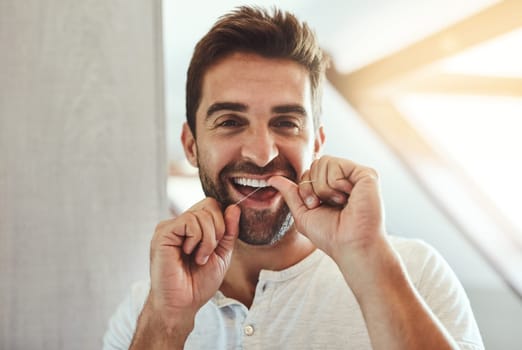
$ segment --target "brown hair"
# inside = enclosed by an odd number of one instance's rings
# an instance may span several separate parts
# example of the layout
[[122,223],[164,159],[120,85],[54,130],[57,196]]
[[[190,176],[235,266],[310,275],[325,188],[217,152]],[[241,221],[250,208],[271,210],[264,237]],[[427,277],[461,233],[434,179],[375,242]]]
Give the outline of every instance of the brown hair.
[[274,8],[271,12],[258,7],[241,6],[221,17],[204,37],[196,45],[187,73],[186,94],[186,115],[188,124],[193,134],[196,135],[195,124],[196,112],[201,100],[203,77],[209,67],[225,56],[237,52],[249,52],[270,58],[284,58],[292,60],[306,67],[310,74],[313,116],[315,128],[318,128],[321,111],[322,84],[326,67],[326,58],[318,43],[314,33],[305,22],[300,22],[293,14]]

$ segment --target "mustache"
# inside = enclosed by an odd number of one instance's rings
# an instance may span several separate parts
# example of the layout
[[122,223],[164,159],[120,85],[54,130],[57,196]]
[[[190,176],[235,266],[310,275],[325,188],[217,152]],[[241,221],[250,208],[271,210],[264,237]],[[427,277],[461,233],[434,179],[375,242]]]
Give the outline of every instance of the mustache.
[[248,161],[243,161],[227,165],[222,169],[221,174],[225,177],[229,174],[240,172],[256,175],[261,175],[269,173],[274,173],[276,172],[286,177],[295,182],[297,181],[297,173],[295,169],[288,164],[288,162],[285,162],[278,158],[276,158],[264,167],[260,167],[253,163]]

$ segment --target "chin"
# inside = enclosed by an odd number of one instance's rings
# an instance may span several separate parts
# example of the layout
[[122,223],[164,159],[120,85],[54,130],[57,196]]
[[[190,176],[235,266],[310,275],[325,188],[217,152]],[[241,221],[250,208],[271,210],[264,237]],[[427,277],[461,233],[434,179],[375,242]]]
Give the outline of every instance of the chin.
[[287,233],[293,225],[293,218],[288,211],[286,215],[279,217],[278,220],[272,220],[272,224],[267,224],[268,220],[258,213],[256,213],[257,219],[255,223],[253,223],[242,215],[240,219],[239,228],[239,235],[238,239],[247,244],[257,246],[272,246],[279,242]]

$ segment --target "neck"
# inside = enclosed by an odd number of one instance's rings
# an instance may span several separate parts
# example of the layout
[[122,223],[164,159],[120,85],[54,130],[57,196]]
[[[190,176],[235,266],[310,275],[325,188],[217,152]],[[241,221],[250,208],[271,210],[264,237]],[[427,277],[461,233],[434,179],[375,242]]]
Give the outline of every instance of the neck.
[[247,244],[241,241],[237,240],[229,269],[221,286],[220,290],[228,297],[233,298],[241,302],[249,308],[252,303],[259,276],[261,270],[267,270],[280,271],[294,265],[308,256],[315,250],[315,246],[304,236],[292,229],[278,242],[272,245],[266,246],[256,246]]

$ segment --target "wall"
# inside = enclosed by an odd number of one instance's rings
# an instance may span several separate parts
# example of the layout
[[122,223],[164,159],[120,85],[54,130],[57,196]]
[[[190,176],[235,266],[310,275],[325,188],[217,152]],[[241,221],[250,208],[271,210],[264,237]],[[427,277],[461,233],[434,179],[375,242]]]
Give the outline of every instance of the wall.
[[148,244],[156,222],[166,215],[165,180],[166,168],[162,82],[160,1],[93,0],[79,1],[51,0],[1,0],[0,5],[0,343],[0,349],[99,349],[107,321],[133,280],[148,277]]
[[519,299],[463,235],[438,209],[396,157],[377,135],[364,123],[331,86],[326,87],[324,103],[324,121],[326,133],[326,143],[325,152],[349,158],[375,168],[379,171],[386,211],[387,230],[391,234],[423,240],[437,249],[453,269],[466,290],[482,335],[486,349],[519,350],[522,344],[522,334],[519,329],[522,322],[522,304]]

